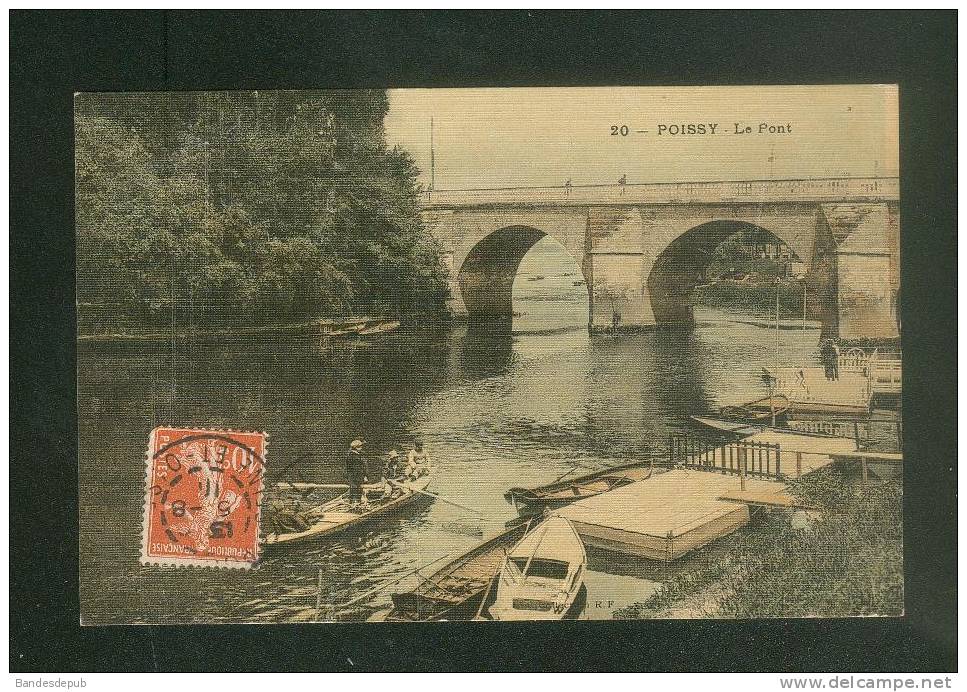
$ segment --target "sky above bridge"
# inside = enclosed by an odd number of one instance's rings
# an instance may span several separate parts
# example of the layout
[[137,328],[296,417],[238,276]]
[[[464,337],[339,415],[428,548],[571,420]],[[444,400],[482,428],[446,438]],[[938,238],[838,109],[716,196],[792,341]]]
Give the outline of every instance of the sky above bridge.
[[385,122],[388,141],[403,146],[418,163],[424,185],[430,184],[430,122],[432,116],[436,190],[517,186],[560,186],[568,180],[574,185],[615,183],[624,175],[627,183],[845,177],[897,176],[898,166],[898,94],[895,85],[856,86],[714,87],[435,89],[390,90],[390,111]]

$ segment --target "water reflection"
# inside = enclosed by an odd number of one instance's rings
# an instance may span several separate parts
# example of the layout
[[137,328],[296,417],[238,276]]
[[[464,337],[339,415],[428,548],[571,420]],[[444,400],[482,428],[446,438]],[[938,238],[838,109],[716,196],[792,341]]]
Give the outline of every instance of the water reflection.
[[[770,332],[713,316],[686,332],[658,331],[631,336],[591,338],[584,327],[558,323],[550,335],[546,313],[532,332],[518,318],[509,330],[471,326],[403,332],[370,344],[322,345],[315,339],[241,340],[221,345],[160,342],[147,347],[84,345],[78,349],[81,463],[81,595],[86,622],[284,621],[314,619],[359,619],[388,602],[388,592],[412,586],[419,577],[409,574],[427,563],[470,547],[515,515],[502,495],[508,487],[543,484],[572,468],[600,468],[660,454],[669,435],[688,429],[687,415],[733,400],[761,395],[760,367],[775,358]],[[403,514],[334,541],[267,554],[258,571],[163,570],[138,565],[145,447],[150,428],[163,424],[267,430],[270,434],[267,475],[270,484],[291,476],[322,482],[343,481],[343,455],[349,440],[362,436],[377,453],[423,438],[439,468],[432,490],[474,510],[473,514],[441,501],[412,507]],[[628,559],[595,556],[593,582],[600,593],[624,592],[645,599],[665,570]],[[788,347],[806,350],[813,335],[790,333]],[[609,617],[607,607],[594,616]]]

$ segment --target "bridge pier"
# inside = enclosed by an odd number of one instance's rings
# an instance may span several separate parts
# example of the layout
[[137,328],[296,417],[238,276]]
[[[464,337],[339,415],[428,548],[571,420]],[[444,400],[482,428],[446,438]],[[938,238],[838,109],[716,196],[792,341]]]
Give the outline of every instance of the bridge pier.
[[844,341],[867,339],[893,339],[899,336],[897,296],[899,292],[899,233],[898,210],[895,205],[881,204],[826,204],[822,208],[830,233],[826,252],[831,256],[835,286],[832,297],[835,301],[835,336]]

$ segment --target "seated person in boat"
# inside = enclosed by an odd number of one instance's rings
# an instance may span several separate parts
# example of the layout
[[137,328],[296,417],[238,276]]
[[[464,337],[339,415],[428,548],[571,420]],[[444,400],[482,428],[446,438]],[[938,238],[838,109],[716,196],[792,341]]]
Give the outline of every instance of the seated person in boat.
[[408,479],[414,480],[430,473],[430,467],[431,461],[427,450],[425,450],[422,441],[417,441],[414,448],[408,454],[405,475]]
[[298,533],[307,530],[311,525],[311,520],[307,513],[299,510],[298,504],[291,502],[286,502],[282,500],[276,500],[271,503],[271,529],[275,534]]
[[405,467],[404,459],[396,449],[392,449],[388,454],[384,464],[383,475],[384,479],[397,479],[403,476]]

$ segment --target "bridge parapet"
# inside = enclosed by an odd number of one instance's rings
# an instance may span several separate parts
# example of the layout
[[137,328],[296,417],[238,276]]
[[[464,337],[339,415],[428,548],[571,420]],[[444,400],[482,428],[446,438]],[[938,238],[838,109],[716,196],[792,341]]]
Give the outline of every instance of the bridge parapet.
[[666,204],[831,202],[842,201],[897,201],[899,197],[899,180],[895,177],[849,178],[694,182],[593,185],[565,187],[524,187],[428,191],[423,194],[424,209],[485,206],[562,206]]

